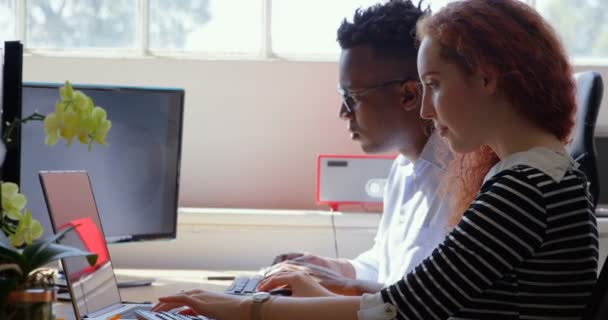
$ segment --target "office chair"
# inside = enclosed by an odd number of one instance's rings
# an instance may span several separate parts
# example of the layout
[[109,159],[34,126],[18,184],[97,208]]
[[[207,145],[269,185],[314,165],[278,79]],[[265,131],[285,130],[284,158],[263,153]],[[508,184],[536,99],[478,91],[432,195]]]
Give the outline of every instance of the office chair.
[[581,320],[591,320],[608,319],[608,257],[604,262],[604,263],[596,284],[594,287],[590,300],[587,306],[584,314]]
[[[581,72],[574,75],[577,88],[576,98],[577,108],[575,127],[572,136],[572,140],[567,147],[568,152],[580,164],[580,168],[585,174],[590,184],[589,188],[592,196],[594,206],[597,206],[600,185],[597,172],[596,151],[594,140],[594,131],[603,92],[603,85],[601,76],[595,72]],[[584,320],[608,319],[608,259],[606,259],[603,266],[591,297],[582,318]]]
[[569,153],[580,165],[580,169],[586,176],[590,184],[589,190],[593,198],[594,207],[597,206],[600,185],[598,177],[596,160],[597,154],[594,139],[594,132],[603,92],[603,82],[600,74],[596,72],[588,71],[574,74],[577,89],[576,96],[577,109],[574,130],[572,134],[572,141],[568,144],[567,149]]

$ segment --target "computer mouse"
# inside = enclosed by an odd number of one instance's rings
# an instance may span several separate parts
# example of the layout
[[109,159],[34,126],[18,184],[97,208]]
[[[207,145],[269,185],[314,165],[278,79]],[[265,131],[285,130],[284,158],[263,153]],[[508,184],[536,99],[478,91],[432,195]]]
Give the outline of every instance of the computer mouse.
[[269,291],[268,292],[272,295],[291,296],[292,294],[292,293],[291,289],[283,287],[279,288],[276,288]]

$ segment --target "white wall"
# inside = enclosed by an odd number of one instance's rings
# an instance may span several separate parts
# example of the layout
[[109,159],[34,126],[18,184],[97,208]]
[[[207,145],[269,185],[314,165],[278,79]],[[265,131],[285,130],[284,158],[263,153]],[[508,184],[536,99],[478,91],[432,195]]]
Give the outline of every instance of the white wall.
[[[344,123],[337,118],[339,98],[336,92],[337,66],[335,62],[239,61],[219,61],[161,58],[85,58],[26,56],[24,62],[24,81],[61,82],[68,79],[74,83],[139,85],[181,87],[186,90],[186,103],[182,161],[180,207],[320,209],[314,202],[316,155],[320,153],[360,153],[359,146],[348,139]],[[223,211],[210,210],[181,216],[176,241],[152,242],[111,246],[112,259],[118,267],[136,267],[230,269],[254,269],[268,264],[275,254],[288,250],[308,250],[330,256],[334,254],[333,230],[326,214],[297,211],[279,215],[257,211],[254,218],[242,219],[241,215],[229,215],[226,221],[222,220]],[[375,231],[378,215],[353,215],[338,218],[337,238],[341,257],[352,257],[369,247]],[[608,97],[603,103],[599,121],[602,130],[608,127]],[[581,67],[576,70],[600,70],[608,84],[608,67]],[[608,231],[602,231],[602,252],[606,251]],[[274,221],[283,222],[270,225]]]
[[[292,209],[319,209],[314,200],[316,154],[321,153],[361,153],[359,145],[349,140],[345,123],[337,118],[339,97],[336,93],[337,75],[337,64],[333,62],[241,61],[218,61],[171,58],[90,58],[29,56],[24,59],[24,81],[61,82],[68,80],[74,83],[140,85],[181,87],[186,90],[186,98],[181,178],[180,207],[214,207]],[[608,128],[608,98],[605,98],[600,116],[599,124]],[[583,67],[576,69],[592,69],[601,71],[608,84],[608,66],[599,68]]]
[[113,264],[121,268],[194,269],[223,270],[255,270],[270,265],[276,255],[287,252],[306,251],[329,257],[336,257],[336,243],[340,258],[353,258],[365,250],[371,248],[380,216],[376,214],[356,213],[333,213],[335,224],[335,237],[330,213],[321,211],[294,211],[234,209],[204,209],[180,208],[177,240],[171,241],[161,241],[111,245],[110,250]]
[[[330,257],[336,257],[335,243],[341,258],[353,258],[371,247],[379,219],[379,215],[375,214],[355,213],[343,214],[339,212],[333,213],[335,224],[335,237],[331,221],[332,213],[319,211],[299,211],[220,209],[208,209],[182,208],[180,212],[177,239],[173,241],[165,241],[134,243],[109,246],[113,263],[116,267],[123,268],[198,269],[221,270],[255,270],[269,265],[277,254],[296,251],[306,251]],[[600,242],[600,265],[605,261],[608,249],[608,218],[599,218],[598,223]]]
[[160,58],[115,59],[103,58],[70,58],[27,56],[24,62],[24,81],[62,82],[67,79],[74,83],[115,84],[181,87],[186,90],[186,99],[181,176],[181,206],[198,207],[291,208],[304,209],[319,208],[314,201],[316,155],[320,153],[360,153],[360,147],[349,140],[345,123],[338,118],[339,97],[336,92],[337,76],[337,64],[330,62],[241,61],[213,61]]

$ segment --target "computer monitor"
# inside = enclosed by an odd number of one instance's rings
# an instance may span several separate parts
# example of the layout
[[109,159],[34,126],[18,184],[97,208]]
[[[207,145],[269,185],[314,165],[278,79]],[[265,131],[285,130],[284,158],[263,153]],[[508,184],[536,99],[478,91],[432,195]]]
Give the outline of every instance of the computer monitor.
[[598,208],[600,208],[603,214],[608,213],[608,130],[596,132],[595,136],[595,140],[597,155],[597,160],[599,185]]
[[[92,150],[75,140],[67,147],[64,140],[59,140],[56,146],[50,147],[45,144],[45,135],[42,122],[32,122],[22,127],[20,149],[20,189],[28,198],[27,208],[31,210],[33,217],[41,221],[47,237],[50,233],[51,227],[37,173],[44,170],[86,170],[90,176],[106,238],[109,243],[143,240],[175,238],[176,232],[183,115],[184,91],[179,89],[104,86],[96,85],[73,85],[75,90],[79,90],[91,97],[96,105],[104,108],[112,125],[106,139],[107,146],[94,145]],[[23,92],[22,115],[26,116],[36,111],[45,115],[53,111],[59,96],[58,89],[62,84],[24,83]]]
[[[21,43],[17,41],[8,41],[3,43],[2,75],[0,90],[1,90],[0,107],[2,114],[0,122],[0,136],[3,136],[7,128],[5,123],[10,122],[19,117],[21,113],[22,93],[22,75],[23,53],[23,47]],[[20,160],[20,156],[19,152],[14,152],[14,147],[18,148],[18,144],[14,143],[6,148],[12,152],[7,152],[3,163],[0,163],[1,170],[0,180],[14,182],[18,182],[18,169]],[[18,126],[13,131],[14,136],[18,135],[20,131]]]

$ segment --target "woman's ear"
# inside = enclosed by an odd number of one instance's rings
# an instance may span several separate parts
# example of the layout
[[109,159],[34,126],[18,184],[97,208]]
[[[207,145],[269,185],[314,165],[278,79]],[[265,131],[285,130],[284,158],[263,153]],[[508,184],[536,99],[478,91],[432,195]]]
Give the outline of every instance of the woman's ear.
[[418,110],[420,106],[421,96],[422,96],[421,87],[417,81],[407,81],[402,85],[400,89],[401,97],[401,103],[404,110],[409,111]]
[[481,68],[479,76],[481,77],[481,82],[482,88],[488,95],[492,95],[496,93],[498,81],[498,73],[495,69],[484,67],[486,68]]

